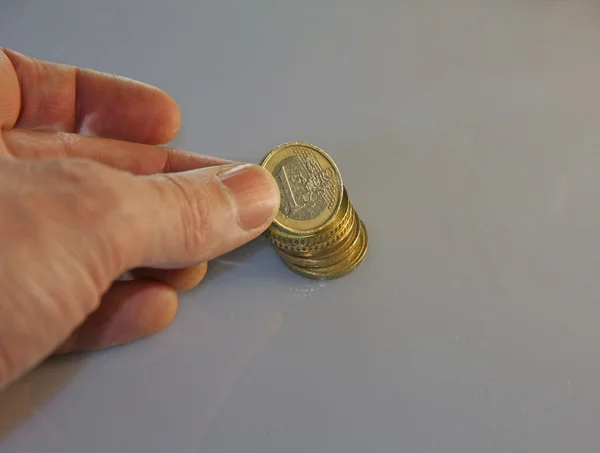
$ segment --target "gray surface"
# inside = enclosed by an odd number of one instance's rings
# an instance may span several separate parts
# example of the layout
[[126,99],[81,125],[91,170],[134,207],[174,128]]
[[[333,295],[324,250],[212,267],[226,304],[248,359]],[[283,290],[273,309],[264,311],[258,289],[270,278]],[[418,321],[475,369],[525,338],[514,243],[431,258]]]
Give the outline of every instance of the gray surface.
[[215,262],[203,286],[183,296],[179,317],[167,331],[147,341],[101,353],[49,362],[0,398],[0,452],[213,452],[419,452],[478,453],[591,452],[600,449],[600,147],[600,9],[594,1],[503,0],[355,0],[251,1],[23,0],[1,7],[0,43],[31,55],[121,74],[158,85],[173,94],[182,107],[184,121],[178,147],[257,163],[274,145],[291,140],[312,141],[334,155],[357,209],[369,228],[372,244],[367,262],[349,278],[324,284],[312,283],[287,272],[271,249],[259,241]]

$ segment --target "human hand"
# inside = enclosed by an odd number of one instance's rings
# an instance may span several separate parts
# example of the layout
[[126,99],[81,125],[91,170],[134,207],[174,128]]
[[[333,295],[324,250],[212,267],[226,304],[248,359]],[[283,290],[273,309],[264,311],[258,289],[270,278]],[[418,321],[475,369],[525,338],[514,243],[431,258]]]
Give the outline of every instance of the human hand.
[[[271,175],[259,166],[240,166],[231,162],[156,146],[172,139],[178,131],[180,120],[177,104],[162,91],[137,82],[74,67],[40,62],[0,47],[0,390],[52,353],[102,348],[123,344],[157,332],[170,323],[177,309],[177,290],[190,289],[203,279],[208,261],[257,237],[272,222],[279,205],[279,191]],[[127,270],[135,277],[131,281],[115,281]]]

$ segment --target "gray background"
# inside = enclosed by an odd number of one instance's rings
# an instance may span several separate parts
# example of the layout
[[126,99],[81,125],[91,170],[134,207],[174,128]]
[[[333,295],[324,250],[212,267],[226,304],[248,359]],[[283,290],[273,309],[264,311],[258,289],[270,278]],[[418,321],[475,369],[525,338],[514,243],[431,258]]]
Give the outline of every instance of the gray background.
[[105,352],[50,361],[0,397],[0,453],[208,452],[212,453],[427,452],[591,452],[600,450],[600,104],[600,7],[596,1],[506,0],[335,0],[269,1],[19,0],[0,7],[0,44],[33,56],[112,72],[155,84],[172,94],[182,107],[183,124],[177,147],[256,163],[276,144],[293,140],[310,141],[326,149],[338,163],[356,208],[370,230],[371,250],[367,260],[352,276],[329,283],[313,283],[288,272],[265,242],[258,241],[212,263],[207,279],[199,288],[184,295],[179,316],[169,330],[143,342]]

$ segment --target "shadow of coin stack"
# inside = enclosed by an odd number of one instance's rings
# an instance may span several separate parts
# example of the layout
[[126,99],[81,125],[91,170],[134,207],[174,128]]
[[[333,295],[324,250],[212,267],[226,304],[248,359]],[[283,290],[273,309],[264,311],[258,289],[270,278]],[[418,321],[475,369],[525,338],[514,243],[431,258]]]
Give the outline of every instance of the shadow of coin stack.
[[295,142],[281,145],[273,150],[263,161],[262,165],[274,175],[281,192],[281,207],[274,222],[265,233],[266,238],[274,245],[281,259],[292,271],[309,278],[321,280],[335,279],[347,275],[358,267],[364,261],[368,247],[368,237],[366,228],[353,207],[343,183],[339,170],[329,155],[315,146],[305,143]]

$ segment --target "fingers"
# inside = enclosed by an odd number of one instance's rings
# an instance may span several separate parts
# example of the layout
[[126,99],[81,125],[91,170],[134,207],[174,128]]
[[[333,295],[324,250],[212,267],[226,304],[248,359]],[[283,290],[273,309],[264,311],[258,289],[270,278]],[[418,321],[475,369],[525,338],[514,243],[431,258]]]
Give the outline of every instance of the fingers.
[[[58,131],[79,133],[149,144],[165,143],[173,139],[178,132],[181,120],[179,110],[173,99],[157,88],[135,81],[86,69],[51,63],[27,57],[11,50],[0,49],[0,100],[10,94],[7,106],[0,105],[0,119],[6,126],[30,129],[53,129]],[[13,95],[20,92],[20,100]]]
[[171,323],[176,313],[178,304],[176,291],[194,288],[204,278],[207,268],[206,262],[186,269],[161,270],[157,269],[136,269],[133,273],[137,279],[132,281],[115,282],[104,296],[98,309],[88,317],[84,323],[57,349],[56,354],[108,348],[129,343],[154,334],[162,330]]
[[149,144],[161,144],[172,140],[178,133],[181,122],[180,110],[174,100],[162,90],[133,80],[106,74],[87,69],[77,69],[76,94],[77,92],[75,126],[71,131],[87,135],[92,135]]
[[141,268],[131,271],[132,276],[138,279],[157,280],[166,284],[179,291],[187,291],[197,286],[205,277],[207,270],[207,263],[202,263],[197,265],[182,269],[163,269]]
[[18,118],[21,98],[19,82],[13,67],[10,61],[0,47],[0,129],[12,128]]
[[99,307],[67,340],[55,353],[61,354],[69,352],[102,349],[122,345],[155,334],[169,325],[175,316],[178,304],[175,290],[160,282],[148,280],[136,280],[138,281],[115,282],[104,296]]
[[[131,253],[139,253],[137,267],[168,268],[181,268],[201,262],[206,262],[255,238],[264,231],[273,220],[279,207],[280,196],[278,187],[272,175],[260,166],[249,165],[211,167],[177,174],[144,176],[138,178],[140,195],[135,195],[138,210],[131,226],[135,240]],[[140,203],[141,196],[145,202]]]
[[229,164],[229,161],[193,153],[180,151],[160,146],[146,145],[95,137],[88,137],[74,134],[55,132],[44,132],[13,129],[3,133],[4,144],[12,156],[24,160],[47,161],[70,157],[75,157],[91,159],[112,167],[138,174],[146,174],[178,172],[211,166]]

